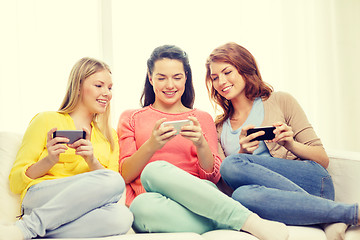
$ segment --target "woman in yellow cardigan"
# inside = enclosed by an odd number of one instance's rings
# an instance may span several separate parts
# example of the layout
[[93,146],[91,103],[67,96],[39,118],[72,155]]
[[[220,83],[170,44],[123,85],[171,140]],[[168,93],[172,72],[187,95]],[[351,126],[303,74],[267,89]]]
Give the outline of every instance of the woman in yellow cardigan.
[[[112,81],[111,72],[108,66],[104,63],[95,59],[82,58],[74,66],[70,75],[66,95],[60,108],[57,112],[44,112],[36,115],[32,120],[26,131],[9,177],[11,190],[15,193],[21,194],[22,204],[22,217],[14,225],[0,225],[0,240],[29,239],[39,237],[65,238],[84,237],[101,237],[126,233],[130,229],[133,217],[130,211],[123,205],[117,204],[124,190],[124,181],[118,171],[119,148],[116,132],[110,127],[109,120]],[[70,144],[68,138],[53,135],[56,130],[84,130],[87,136]]]

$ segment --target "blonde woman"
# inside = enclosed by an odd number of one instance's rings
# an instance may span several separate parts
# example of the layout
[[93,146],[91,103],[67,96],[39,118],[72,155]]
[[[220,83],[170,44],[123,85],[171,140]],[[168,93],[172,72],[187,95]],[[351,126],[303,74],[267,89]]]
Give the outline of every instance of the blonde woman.
[[[31,121],[25,134],[9,177],[11,190],[15,193],[21,194],[22,204],[22,217],[13,225],[0,225],[0,240],[29,239],[39,237],[66,238],[83,237],[101,237],[126,233],[131,226],[133,218],[128,208],[117,203],[123,193],[125,185],[124,181],[118,172],[119,149],[116,132],[109,126],[109,118],[112,82],[111,71],[105,63],[91,58],[82,58],[74,66],[70,75],[66,94],[60,109],[56,112],[45,112],[37,114]],[[86,137],[70,144],[68,138],[53,135],[56,130],[84,130]]]

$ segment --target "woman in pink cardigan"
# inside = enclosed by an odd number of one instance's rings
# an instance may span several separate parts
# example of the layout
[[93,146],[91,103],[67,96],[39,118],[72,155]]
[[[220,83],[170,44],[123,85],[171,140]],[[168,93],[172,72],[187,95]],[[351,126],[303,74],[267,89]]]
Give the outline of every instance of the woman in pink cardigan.
[[[260,239],[287,239],[288,233],[285,225],[277,222],[265,220],[253,213],[236,201],[227,196],[217,189],[216,184],[220,178],[219,169],[221,160],[218,154],[216,129],[211,116],[207,113],[193,108],[194,92],[192,81],[192,76],[187,54],[176,46],[166,45],[155,49],[147,63],[148,68],[142,100],[143,108],[136,110],[129,110],[124,112],[119,119],[118,130],[120,149],[120,171],[127,185],[127,194],[126,203],[134,214],[135,220],[133,227],[137,232],[195,232],[200,234],[215,229],[223,229],[244,230],[256,236]],[[164,121],[174,121],[177,120],[191,120],[178,131],[172,125],[164,125]]]

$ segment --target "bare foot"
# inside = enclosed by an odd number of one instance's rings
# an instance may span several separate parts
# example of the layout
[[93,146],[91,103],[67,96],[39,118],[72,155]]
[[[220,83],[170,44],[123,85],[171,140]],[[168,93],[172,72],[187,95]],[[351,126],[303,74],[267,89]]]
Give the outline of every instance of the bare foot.
[[348,226],[347,224],[343,223],[334,223],[332,224],[326,225],[324,228],[325,233],[328,240],[345,240],[345,231],[347,230]]
[[289,233],[286,225],[282,223],[274,221],[266,220],[261,218],[256,214],[252,213],[248,218],[244,224],[242,228],[242,230],[246,231],[253,235],[261,240],[287,240],[289,237]]
[[0,224],[0,240],[24,240],[24,238],[23,234],[19,228],[13,224]]

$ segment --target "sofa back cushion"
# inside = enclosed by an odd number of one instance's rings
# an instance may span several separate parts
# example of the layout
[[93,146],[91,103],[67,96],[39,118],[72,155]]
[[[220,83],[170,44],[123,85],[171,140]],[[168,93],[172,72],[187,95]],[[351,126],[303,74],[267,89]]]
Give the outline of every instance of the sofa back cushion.
[[360,152],[339,151],[332,150],[327,152],[330,159],[330,163],[328,169],[327,169],[331,176],[333,180],[335,191],[335,200],[341,202],[351,204],[356,203],[360,203],[360,189],[359,185],[360,179]]

